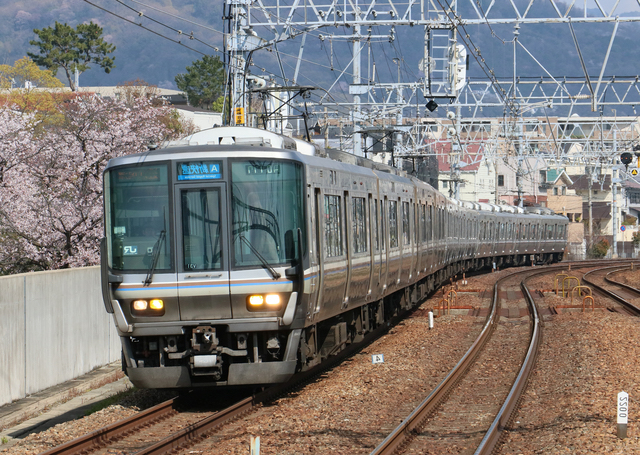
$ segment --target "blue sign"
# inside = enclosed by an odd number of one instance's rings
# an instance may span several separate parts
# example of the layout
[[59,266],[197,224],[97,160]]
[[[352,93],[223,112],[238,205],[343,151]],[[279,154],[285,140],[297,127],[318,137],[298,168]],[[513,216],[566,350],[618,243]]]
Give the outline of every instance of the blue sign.
[[177,175],[179,181],[192,180],[201,180],[222,179],[222,174],[221,169],[222,167],[220,162],[204,162],[190,162],[178,163]]
[[620,230],[624,232],[626,228],[623,224],[621,227],[620,225]]

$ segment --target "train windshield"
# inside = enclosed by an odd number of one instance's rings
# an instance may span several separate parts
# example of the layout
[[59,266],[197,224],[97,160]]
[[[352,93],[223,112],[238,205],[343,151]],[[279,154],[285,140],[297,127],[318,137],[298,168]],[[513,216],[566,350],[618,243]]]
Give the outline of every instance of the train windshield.
[[297,258],[298,241],[297,230],[301,229],[304,239],[304,231],[302,166],[298,163],[279,160],[245,160],[231,162],[231,184],[232,238],[233,262],[236,267],[261,266],[267,264],[286,264],[294,262]]
[[108,251],[108,264],[112,269],[126,271],[168,270],[172,268],[171,253],[171,243],[169,199],[168,165],[151,165],[126,167],[110,170],[105,177],[105,203],[106,213],[105,217]]

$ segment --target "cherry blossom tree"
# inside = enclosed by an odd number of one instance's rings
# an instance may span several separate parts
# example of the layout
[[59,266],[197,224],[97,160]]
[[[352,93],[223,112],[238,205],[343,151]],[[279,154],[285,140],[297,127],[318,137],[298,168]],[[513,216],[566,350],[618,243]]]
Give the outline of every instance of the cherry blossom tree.
[[10,106],[0,107],[0,274],[94,265],[99,261],[99,240],[103,235],[102,208],[102,173],[108,160],[115,157],[147,151],[149,143],[161,143],[179,133],[168,126],[166,120],[171,109],[149,97],[134,97],[124,101],[104,99],[94,96],[81,96],[58,106],[62,118],[54,123],[41,124],[36,115],[12,110]]

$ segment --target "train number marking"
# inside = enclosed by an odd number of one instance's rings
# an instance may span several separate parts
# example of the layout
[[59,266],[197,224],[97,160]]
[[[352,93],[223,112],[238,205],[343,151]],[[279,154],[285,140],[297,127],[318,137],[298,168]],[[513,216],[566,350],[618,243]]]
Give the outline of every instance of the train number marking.
[[373,355],[372,356],[372,364],[375,364],[384,363],[384,355],[382,354],[375,354]]
[[124,255],[136,255],[137,253],[137,246],[124,246]]
[[619,392],[618,394],[617,419],[617,423],[626,425],[628,423],[629,403],[628,393],[624,392]]

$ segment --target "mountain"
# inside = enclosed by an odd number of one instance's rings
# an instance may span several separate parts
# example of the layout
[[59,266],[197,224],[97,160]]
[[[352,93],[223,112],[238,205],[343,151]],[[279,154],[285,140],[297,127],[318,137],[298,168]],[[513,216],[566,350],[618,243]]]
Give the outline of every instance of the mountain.
[[[150,24],[149,17],[188,34],[192,31],[204,42],[222,47],[222,34],[194,25],[190,21],[222,31],[222,2],[213,2],[202,0],[158,1],[150,0],[148,2],[187,20],[180,20],[129,1],[127,4],[144,11],[144,21],[139,15],[116,1],[95,0],[91,2],[101,7],[99,8],[81,0],[32,0],[28,2],[0,2],[0,63],[12,65],[16,60],[25,56],[28,51],[37,52],[37,48],[28,43],[36,37],[32,29],[40,29],[54,25],[55,21],[68,24],[74,27],[79,23],[92,21],[103,27],[103,38],[116,46],[115,57],[115,67],[109,75],[95,65],[80,77],[80,86],[113,85],[139,78],[165,88],[176,88],[174,77],[202,55],[145,30],[134,23]],[[196,42],[197,46],[185,36],[156,23],[156,30],[163,35],[176,41],[181,40],[202,53],[214,51]],[[58,76],[65,83],[64,76],[61,71]],[[116,13],[118,17],[108,12]]]
[[[115,67],[109,75],[96,66],[80,76],[80,86],[110,85],[140,79],[164,88],[176,88],[174,77],[204,53],[221,56],[225,26],[221,16],[225,15],[223,1],[191,0],[32,0],[28,2],[0,2],[0,63],[11,64],[29,51],[37,51],[28,42],[36,37],[32,29],[52,26],[56,20],[75,27],[78,23],[92,21],[103,27],[105,39],[116,45]],[[516,74],[521,77],[548,77],[547,72],[557,78],[585,78],[569,24],[522,24],[518,30]],[[349,37],[353,30],[340,27],[326,27],[307,35],[303,57],[296,82],[301,85],[313,85],[332,90],[329,99],[348,98],[348,86],[353,80],[351,64],[353,49]],[[398,82],[398,70],[402,82],[413,82],[420,79],[419,62],[423,55],[424,27],[396,27],[393,41],[386,38],[392,35],[389,27],[372,27],[372,34],[378,37],[363,43],[362,83],[375,77],[375,82]],[[458,27],[460,41],[481,50],[481,57],[475,59],[471,54],[468,78],[485,78],[489,68],[499,79],[513,78],[513,51],[514,25],[481,25]],[[634,76],[640,74],[640,58],[636,43],[640,24],[620,22],[604,76]],[[251,72],[262,77],[272,77],[278,84],[291,85],[295,73],[301,36],[294,42],[279,43],[280,61],[275,52],[255,51]],[[614,24],[593,23],[572,25],[593,84],[599,75],[607,50]],[[558,16],[549,2],[534,2],[530,14],[540,17]],[[490,17],[509,17],[513,15],[509,2],[494,2]],[[460,16],[471,17],[470,2],[461,2]],[[256,30],[265,39],[273,38],[269,30]],[[576,17],[581,15],[581,10],[574,8]]]

